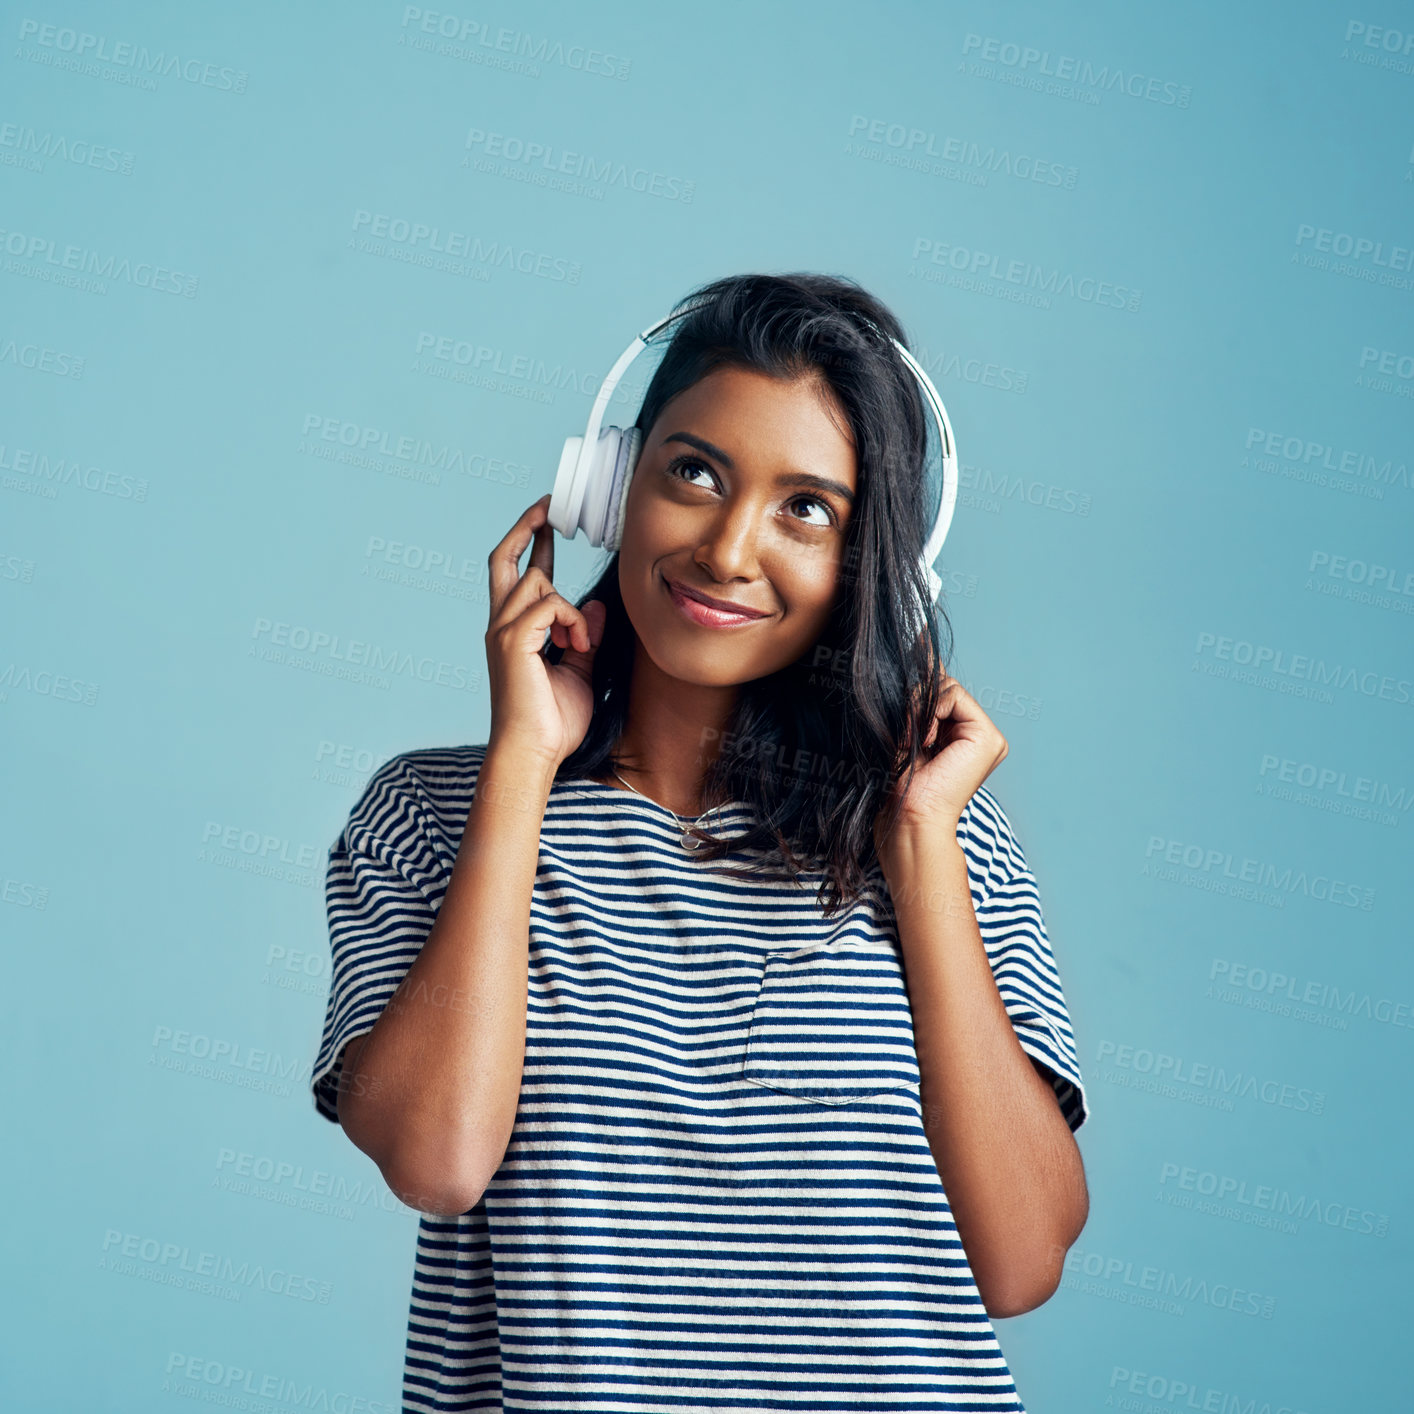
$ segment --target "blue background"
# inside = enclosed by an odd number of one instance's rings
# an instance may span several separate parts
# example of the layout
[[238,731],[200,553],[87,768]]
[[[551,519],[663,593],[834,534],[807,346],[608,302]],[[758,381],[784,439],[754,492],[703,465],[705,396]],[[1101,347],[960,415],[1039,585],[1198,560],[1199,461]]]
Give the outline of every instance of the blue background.
[[[0,716],[6,789],[0,903],[9,980],[5,1407],[39,1410],[177,1410],[278,1389],[265,1408],[396,1409],[416,1222],[308,1093],[328,985],[323,858],[372,768],[399,750],[486,740],[485,555],[551,480],[563,437],[581,430],[598,379],[630,338],[700,281],[746,270],[826,270],[855,277],[894,308],[948,405],[963,462],[960,504],[938,566],[958,644],[951,670],[1006,732],[1012,753],[992,778],[1037,871],[1094,1111],[1081,1133],[1093,1208],[1053,1300],[998,1331],[1032,1414],[1113,1409],[1393,1409],[1406,1399],[1411,1004],[1409,806],[1414,796],[1410,440],[1414,387],[1414,15],[1407,6],[1262,5],[1237,19],[1218,7],[777,4],[336,7],[35,4],[9,12],[0,35]],[[574,598],[602,559],[582,541],[557,544],[557,582]],[[364,680],[345,672],[354,639],[414,665]],[[442,265],[399,222],[469,247]],[[607,180],[563,175],[590,158]]]

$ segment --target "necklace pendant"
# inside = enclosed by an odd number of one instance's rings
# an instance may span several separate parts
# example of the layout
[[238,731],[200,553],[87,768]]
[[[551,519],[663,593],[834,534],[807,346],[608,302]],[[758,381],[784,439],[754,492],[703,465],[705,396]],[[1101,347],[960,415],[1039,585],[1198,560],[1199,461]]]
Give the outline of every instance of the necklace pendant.
[[[681,831],[679,843],[682,847],[691,852],[698,852],[702,847],[702,841],[689,833],[688,827],[683,824],[683,818],[660,804],[659,808],[666,810],[678,823]],[[656,804],[624,778],[612,765],[610,770],[624,786],[642,798]],[[715,806],[704,814],[712,814],[720,808]],[[694,821],[705,816],[688,817]]]

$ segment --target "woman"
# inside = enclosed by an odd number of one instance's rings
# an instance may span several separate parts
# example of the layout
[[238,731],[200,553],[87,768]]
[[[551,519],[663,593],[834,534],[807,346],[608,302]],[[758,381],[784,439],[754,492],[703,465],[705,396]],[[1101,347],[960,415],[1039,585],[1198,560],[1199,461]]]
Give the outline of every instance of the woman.
[[1074,1131],[1088,1115],[1074,1041],[1032,874],[1003,809],[983,784],[1008,745],[968,692],[943,672],[936,620],[922,634],[925,414],[917,385],[888,341],[903,334],[892,313],[850,280],[747,275],[695,290],[640,409],[643,448],[628,490],[622,544],[578,606],[555,593],[547,495],[528,508],[490,555],[490,737],[484,745],[406,752],[376,771],[330,855],[328,891],[334,974],[313,1092],[404,1202],[421,1211],[404,1376],[404,1409],[1024,1410],[990,1322],[1048,1300],[1089,1207]]

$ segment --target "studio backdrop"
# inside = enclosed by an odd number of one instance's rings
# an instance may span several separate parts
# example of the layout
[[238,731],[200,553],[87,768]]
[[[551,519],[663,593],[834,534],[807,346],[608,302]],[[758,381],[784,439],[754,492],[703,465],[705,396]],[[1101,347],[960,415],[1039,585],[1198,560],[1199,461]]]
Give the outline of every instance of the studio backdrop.
[[[402,750],[487,740],[487,554],[551,480],[613,357],[694,285],[740,271],[844,273],[885,300],[949,407],[961,461],[957,512],[938,567],[956,648],[949,668],[1005,733],[1011,753],[987,783],[1007,807],[1038,877],[1093,1111],[1082,1134],[1092,1211],[1052,1300],[997,1330],[1033,1414],[1392,1410],[1407,1401],[1409,1218],[1414,647],[1414,14],[1397,4],[1214,6],[788,3],[224,6],[33,2],[5,14],[0,69],[0,715],[5,797],[0,909],[7,977],[3,1407],[29,1411],[396,1410],[417,1217],[313,1102],[308,1084],[330,984],[323,878],[329,848],[373,769]],[[556,583],[575,600],[605,560],[582,540],[557,543]],[[616,394],[609,420],[631,422],[642,380]]]

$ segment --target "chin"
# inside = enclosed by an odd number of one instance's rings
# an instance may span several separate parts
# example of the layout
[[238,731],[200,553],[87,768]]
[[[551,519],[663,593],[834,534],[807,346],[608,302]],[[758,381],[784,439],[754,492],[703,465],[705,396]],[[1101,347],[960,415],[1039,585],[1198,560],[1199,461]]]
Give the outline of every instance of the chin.
[[681,682],[704,687],[735,686],[763,675],[756,665],[707,642],[703,644],[685,642],[682,635],[674,630],[662,636],[639,634],[639,640],[644,650],[663,674]]

